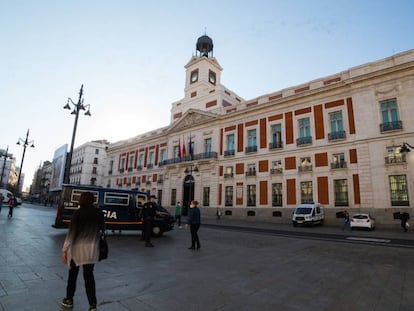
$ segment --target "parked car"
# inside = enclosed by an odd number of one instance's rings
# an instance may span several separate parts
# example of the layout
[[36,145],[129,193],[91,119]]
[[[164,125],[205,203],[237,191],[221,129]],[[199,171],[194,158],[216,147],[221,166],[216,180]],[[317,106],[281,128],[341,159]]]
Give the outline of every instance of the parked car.
[[370,216],[370,214],[360,213],[358,214],[354,214],[352,217],[350,222],[350,226],[351,230],[355,228],[365,228],[370,230],[374,230],[375,228],[375,219]]
[[19,197],[15,197],[16,199],[17,205],[21,205],[22,203],[22,199]]

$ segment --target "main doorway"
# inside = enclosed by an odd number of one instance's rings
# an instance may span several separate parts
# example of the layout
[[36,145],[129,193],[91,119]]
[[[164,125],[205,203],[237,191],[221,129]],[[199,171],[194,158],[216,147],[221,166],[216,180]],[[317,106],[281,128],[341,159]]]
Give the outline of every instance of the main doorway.
[[184,180],[183,185],[183,196],[182,203],[183,201],[182,208],[182,213],[184,216],[188,215],[188,210],[191,202],[194,198],[194,192],[195,184],[194,177],[191,175],[187,175]]

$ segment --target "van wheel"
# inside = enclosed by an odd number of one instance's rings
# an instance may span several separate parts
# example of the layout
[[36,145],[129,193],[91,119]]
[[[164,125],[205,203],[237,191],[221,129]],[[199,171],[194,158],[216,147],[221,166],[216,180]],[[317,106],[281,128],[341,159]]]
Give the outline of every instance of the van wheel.
[[153,236],[158,237],[162,236],[163,232],[161,229],[160,225],[156,223],[156,225],[155,223],[152,229]]

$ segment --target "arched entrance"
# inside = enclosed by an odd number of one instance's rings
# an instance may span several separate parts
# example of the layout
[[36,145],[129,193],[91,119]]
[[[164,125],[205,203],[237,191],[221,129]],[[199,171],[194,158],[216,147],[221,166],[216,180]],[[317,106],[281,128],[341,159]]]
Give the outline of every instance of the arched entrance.
[[191,175],[187,175],[184,180],[183,185],[183,196],[182,203],[183,201],[182,208],[182,213],[184,216],[188,215],[188,210],[191,202],[194,198],[194,192],[195,184],[194,177]]

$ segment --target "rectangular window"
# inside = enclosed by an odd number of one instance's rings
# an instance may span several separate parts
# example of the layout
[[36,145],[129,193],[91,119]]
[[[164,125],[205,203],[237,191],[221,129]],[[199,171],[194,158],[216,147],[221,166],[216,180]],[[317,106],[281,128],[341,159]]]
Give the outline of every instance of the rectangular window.
[[312,171],[312,167],[311,158],[309,157],[304,157],[300,159],[300,162],[299,171],[303,172],[306,171]]
[[78,203],[79,203],[79,201],[80,197],[83,192],[92,192],[94,196],[94,204],[97,204],[98,202],[98,192],[94,191],[86,190],[81,190],[73,189],[71,195],[71,202]]
[[98,164],[98,158],[94,158],[93,164]]
[[247,185],[247,206],[256,206],[256,185]]
[[248,130],[247,135],[248,133],[248,147],[252,147],[257,146],[257,142],[256,129],[252,129],[254,130]]
[[233,166],[229,166],[225,168],[224,178],[229,178],[233,177]]
[[385,158],[385,163],[388,164],[401,163],[405,163],[406,161],[406,156],[405,154],[400,152],[401,147],[399,146],[391,146],[387,147],[387,155]]
[[104,205],[114,205],[129,206],[129,194],[125,193],[117,193],[105,192],[104,197]]
[[225,189],[225,206],[233,206],[233,186],[226,186]]
[[332,133],[343,131],[343,124],[342,111],[338,111],[329,114],[330,122],[330,128]]
[[277,206],[282,206],[282,183],[273,183],[272,186],[272,206],[276,207]]
[[129,157],[129,161],[128,168],[132,170],[134,166],[135,157],[132,155]]
[[336,153],[338,154],[333,154],[331,166],[332,169],[341,168],[346,168],[347,166],[347,164],[345,160],[345,156],[344,153]]
[[303,118],[305,119],[301,119],[297,122],[299,122],[299,137],[302,138],[307,138],[311,136],[310,131],[310,122],[309,118]]
[[204,148],[205,150],[205,154],[207,154],[211,153],[212,149],[212,140],[211,138],[207,138],[207,140],[206,138],[204,142],[205,148]]
[[177,190],[175,189],[171,189],[171,193],[170,204],[171,206],[175,206],[176,204],[176,198]]
[[98,155],[99,153],[99,149],[95,149],[95,154]]
[[203,187],[203,206],[209,206],[210,192],[210,188],[208,187]]
[[300,183],[301,191],[301,203],[313,203],[313,186],[312,181],[306,181]]
[[178,155],[179,146],[177,145],[178,146],[174,146],[173,151],[173,157],[174,159],[178,159],[179,153]]
[[97,167],[93,167],[92,172],[92,174],[97,174]]
[[277,161],[272,161],[270,172],[271,174],[275,174],[282,173],[283,171],[282,167],[282,163],[281,160],[275,160]]
[[391,205],[394,206],[409,206],[408,188],[406,175],[391,175],[390,177],[389,175],[389,180],[391,199]]
[[125,169],[126,163],[126,159],[124,158],[121,159],[120,171],[123,172]]
[[234,134],[229,134],[231,135],[227,135],[227,146],[226,150],[230,152],[231,152],[232,150],[234,155],[235,145],[235,138]]
[[348,197],[348,184],[346,179],[342,179],[338,180],[334,180],[334,194],[335,206],[349,206]]
[[142,168],[144,164],[144,154],[140,154],[139,157],[139,166]]
[[397,103],[396,99],[389,99],[391,100],[381,101],[380,105],[382,120],[383,123],[380,126],[381,133],[382,132],[391,130],[402,129],[402,122],[399,117],[399,115]]
[[167,150],[165,149],[161,149],[160,156],[160,162],[162,162],[166,160],[167,160]]
[[270,148],[271,149],[281,148],[282,146],[282,139],[281,124],[271,125],[271,135],[272,133]]

